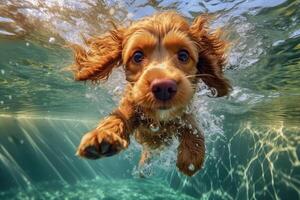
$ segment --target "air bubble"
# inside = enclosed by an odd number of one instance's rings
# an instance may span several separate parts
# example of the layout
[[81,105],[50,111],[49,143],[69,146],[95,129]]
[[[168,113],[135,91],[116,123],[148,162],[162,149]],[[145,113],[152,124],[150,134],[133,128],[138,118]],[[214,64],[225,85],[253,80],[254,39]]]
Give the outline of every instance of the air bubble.
[[144,114],[142,113],[140,116],[141,121],[142,120],[145,120],[146,118]]
[[196,135],[198,134],[198,130],[196,129],[194,129],[193,134]]
[[5,70],[1,69],[1,74],[4,75],[5,74]]
[[50,37],[49,39],[49,43],[54,43],[56,39],[54,37]]
[[134,14],[129,12],[127,15],[128,20],[129,19],[133,18]]
[[152,132],[156,132],[159,131],[159,127],[158,124],[154,123],[150,124],[149,128],[150,128]]
[[184,125],[185,125],[184,121],[180,118],[179,117],[179,122],[178,123],[183,126]]
[[187,109],[185,111],[186,114],[191,114],[192,113],[192,109],[189,107],[187,107]]
[[110,16],[111,15],[114,15],[115,13],[115,9],[113,8],[112,7],[109,11]]
[[194,171],[195,170],[195,166],[192,164],[191,163],[188,167],[188,168],[190,171]]
[[209,89],[209,92],[207,94],[208,97],[217,97],[218,95],[218,93],[216,89],[212,87]]
[[30,46],[30,43],[28,42],[26,42],[26,46]]
[[8,139],[9,142],[13,143],[14,142],[12,137],[9,136]]
[[122,87],[118,86],[114,88],[116,89],[113,90],[113,94],[116,95],[121,95],[121,88]]
[[196,90],[196,91],[199,96],[206,95],[209,90],[209,87],[202,81],[200,81],[200,82]]

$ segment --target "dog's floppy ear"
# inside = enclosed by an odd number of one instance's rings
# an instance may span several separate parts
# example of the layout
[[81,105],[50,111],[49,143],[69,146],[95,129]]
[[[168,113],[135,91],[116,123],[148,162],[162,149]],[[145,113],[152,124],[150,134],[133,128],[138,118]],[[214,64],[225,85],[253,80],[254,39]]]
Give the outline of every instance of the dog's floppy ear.
[[123,31],[119,29],[108,32],[107,34],[98,37],[94,37],[84,40],[87,47],[86,49],[78,45],[72,45],[72,49],[74,50],[75,62],[72,68],[74,72],[75,79],[81,81],[90,80],[95,81],[106,80],[109,76],[113,68],[119,66],[122,59],[122,45]]
[[220,32],[210,32],[207,26],[208,18],[207,16],[198,16],[194,21],[190,27],[190,33],[194,40],[195,40],[198,47],[199,54],[197,66],[199,76],[208,86],[216,89],[218,93],[217,96],[219,97],[224,96],[228,94],[231,88],[229,82],[223,75],[223,66],[225,65],[226,57],[226,53],[227,43],[220,38]]

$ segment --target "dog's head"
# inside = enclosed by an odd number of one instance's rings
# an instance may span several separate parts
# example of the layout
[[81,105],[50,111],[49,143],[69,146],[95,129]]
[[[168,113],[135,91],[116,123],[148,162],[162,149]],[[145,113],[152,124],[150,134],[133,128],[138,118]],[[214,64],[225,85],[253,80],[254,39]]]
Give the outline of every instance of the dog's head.
[[127,81],[132,85],[131,96],[136,104],[145,109],[152,111],[166,112],[175,113],[188,105],[195,91],[195,85],[200,77],[207,85],[216,89],[218,96],[223,96],[228,93],[230,86],[228,82],[223,76],[222,70],[225,60],[225,55],[226,43],[220,39],[219,34],[209,32],[207,25],[207,17],[197,17],[191,25],[181,16],[174,12],[163,12],[143,19],[134,23],[128,28],[121,28],[113,30],[103,36],[88,39],[86,43],[89,48],[87,51],[78,46],[74,46],[76,59],[75,68],[75,78],[78,80],[103,80],[107,79],[113,68],[118,66],[123,65],[125,70]]

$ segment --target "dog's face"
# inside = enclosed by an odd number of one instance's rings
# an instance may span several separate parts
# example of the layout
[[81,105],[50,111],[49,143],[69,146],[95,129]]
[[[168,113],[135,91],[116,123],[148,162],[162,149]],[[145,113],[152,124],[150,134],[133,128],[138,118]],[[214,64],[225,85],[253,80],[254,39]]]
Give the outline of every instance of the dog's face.
[[170,113],[162,117],[170,117],[169,114],[177,115],[177,112],[188,105],[195,91],[195,85],[199,77],[208,85],[218,90],[218,96],[223,96],[227,94],[229,87],[229,83],[223,77],[222,69],[224,62],[225,42],[219,39],[219,36],[215,33],[209,33],[205,24],[207,20],[203,17],[197,18],[191,26],[187,21],[179,15],[173,12],[164,12],[141,20],[136,22],[128,28],[111,31],[109,35],[88,40],[87,45],[91,48],[88,52],[77,46],[75,47],[76,59],[76,78],[79,80],[99,80],[106,79],[110,73],[113,67],[118,66],[122,61],[125,71],[127,80],[132,86],[131,97],[135,104],[153,112],[161,113]]
[[187,33],[189,27],[187,24],[172,22],[171,21],[163,22],[151,18],[151,23],[157,26],[149,26],[149,21],[143,21],[135,24],[128,36],[128,39],[124,41],[124,46],[122,54],[123,62],[125,66],[126,76],[127,80],[132,84],[132,96],[137,105],[152,111],[162,111],[165,113],[170,110],[175,111],[180,109],[188,104],[193,95],[195,86],[194,87],[197,71],[198,52],[196,46]]

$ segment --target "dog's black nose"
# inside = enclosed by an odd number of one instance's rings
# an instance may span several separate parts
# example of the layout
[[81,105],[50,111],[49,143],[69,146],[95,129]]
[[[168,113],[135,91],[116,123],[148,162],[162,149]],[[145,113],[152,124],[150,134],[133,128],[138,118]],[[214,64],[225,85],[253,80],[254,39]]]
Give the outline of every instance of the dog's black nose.
[[177,90],[177,85],[175,81],[170,79],[156,79],[151,82],[151,87],[150,85],[153,95],[154,93],[155,98],[162,101],[166,101],[169,100],[176,94]]

